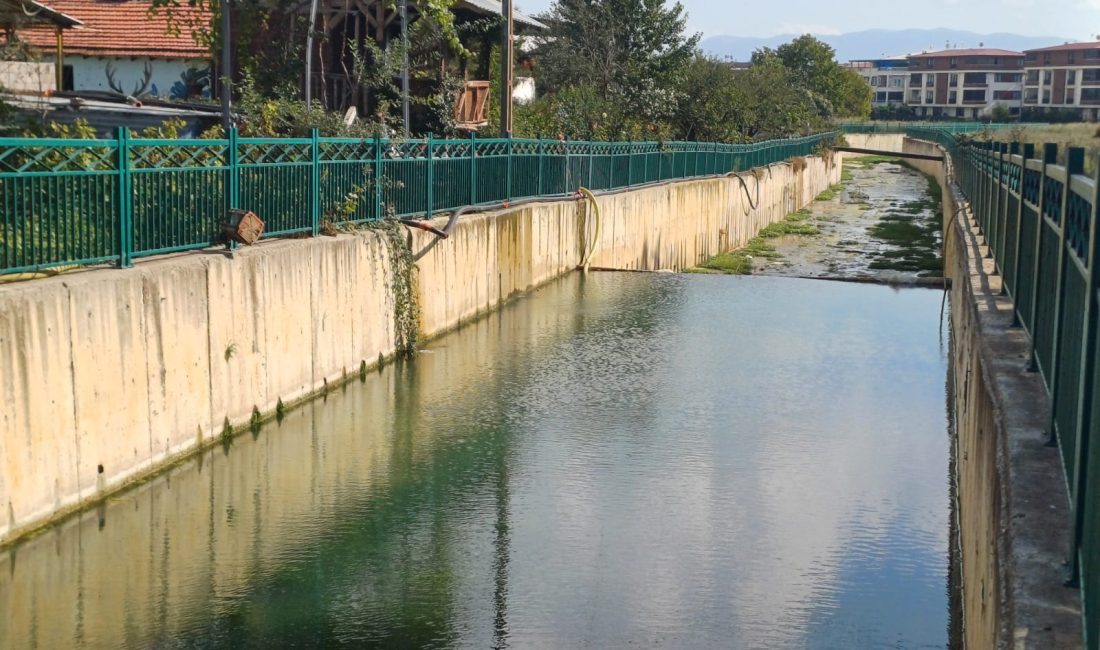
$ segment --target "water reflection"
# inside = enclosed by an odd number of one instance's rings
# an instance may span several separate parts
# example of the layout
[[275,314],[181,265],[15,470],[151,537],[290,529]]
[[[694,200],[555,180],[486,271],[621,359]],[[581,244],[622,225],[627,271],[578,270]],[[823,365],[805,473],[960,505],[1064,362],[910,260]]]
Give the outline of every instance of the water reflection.
[[0,556],[0,647],[272,647],[276,646],[547,647],[650,645],[670,647],[942,647],[946,644],[947,461],[938,293],[769,278],[622,275],[572,276],[432,345],[413,362],[389,368],[288,416],[282,424],[245,436]]

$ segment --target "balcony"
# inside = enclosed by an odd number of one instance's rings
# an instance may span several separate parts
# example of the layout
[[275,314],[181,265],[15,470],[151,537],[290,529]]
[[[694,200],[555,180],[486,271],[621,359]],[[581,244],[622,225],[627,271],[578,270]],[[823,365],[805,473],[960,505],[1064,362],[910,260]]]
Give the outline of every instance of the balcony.
[[986,88],[989,86],[989,82],[964,82],[964,88]]

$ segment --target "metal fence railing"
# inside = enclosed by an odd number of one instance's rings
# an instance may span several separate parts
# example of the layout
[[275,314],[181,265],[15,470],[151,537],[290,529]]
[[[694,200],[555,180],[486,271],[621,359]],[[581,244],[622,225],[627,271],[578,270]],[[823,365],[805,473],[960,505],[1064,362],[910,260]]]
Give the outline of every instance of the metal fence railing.
[[941,142],[952,155],[958,185],[967,198],[1008,293],[1013,300],[1015,322],[1029,334],[1032,348],[1030,363],[1040,375],[1052,403],[1051,432],[1059,447],[1074,521],[1073,578],[1081,582],[1086,648],[1100,649],[1100,347],[1097,340],[1100,313],[1100,240],[1097,232],[1098,180],[1084,175],[1085,149],[1070,147],[1064,152],[1066,164],[1060,166],[1058,144],[1042,145],[994,142],[960,143],[942,132],[915,129],[909,135]]
[[747,144],[683,142],[591,142],[523,139],[403,140],[328,138],[269,139],[239,137],[232,131],[222,140],[135,140],[122,128],[114,139],[92,140],[0,138],[0,273],[25,272],[56,266],[114,262],[125,267],[142,256],[207,247],[219,241],[221,226],[229,209],[251,210],[267,222],[266,236],[320,232],[326,222],[354,222],[432,214],[465,206],[571,193],[584,186],[597,191],[744,170],[812,153],[821,143],[834,139],[835,133]]
[[930,122],[872,121],[870,122],[842,122],[834,125],[842,132],[849,134],[891,134],[904,133],[916,128],[936,130],[951,134],[962,134],[986,131],[994,131],[1022,126],[1015,123],[950,122]]

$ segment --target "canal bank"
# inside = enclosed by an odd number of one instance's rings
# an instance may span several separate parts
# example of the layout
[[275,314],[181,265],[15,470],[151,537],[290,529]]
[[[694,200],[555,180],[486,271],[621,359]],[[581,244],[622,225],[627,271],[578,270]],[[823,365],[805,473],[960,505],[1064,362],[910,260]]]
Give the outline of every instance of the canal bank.
[[[597,267],[646,270],[679,269],[743,242],[763,227],[800,208],[840,178],[840,156],[800,158],[734,177],[688,181],[641,188],[600,198],[599,220],[584,202],[539,203],[464,218],[450,239],[430,251],[411,272],[407,257],[387,234],[367,231],[352,235],[269,242],[231,254],[209,251],[153,259],[126,270],[98,270],[0,287],[0,394],[6,406],[0,417],[0,543],[7,543],[161,470],[301,401],[324,392],[394,356],[407,340],[437,336],[576,268],[586,258]],[[407,235],[413,252],[425,249],[433,235],[417,230]]]
[[[1078,648],[1083,644],[1079,588],[1065,585],[1072,524],[1058,448],[1049,445],[1050,405],[1038,373],[1028,370],[1031,347],[1025,331],[1014,324],[1012,299],[1003,294],[1000,278],[966,201],[952,181],[949,164],[917,160],[913,166],[937,178],[943,188],[946,266],[951,280],[951,322],[956,481],[962,584],[962,629],[966,648]],[[944,154],[942,148],[930,142],[898,138],[904,152],[922,154]]]

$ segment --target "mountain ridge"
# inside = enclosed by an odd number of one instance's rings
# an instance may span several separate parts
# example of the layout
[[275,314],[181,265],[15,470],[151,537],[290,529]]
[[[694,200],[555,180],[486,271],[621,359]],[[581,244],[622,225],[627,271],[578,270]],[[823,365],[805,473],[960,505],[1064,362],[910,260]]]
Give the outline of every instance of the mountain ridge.
[[[981,46],[1019,51],[1061,44],[1073,40],[1055,36],[1028,36],[1010,33],[981,33],[943,28],[939,29],[911,29],[899,30],[873,29],[834,35],[814,35],[831,46],[837,51],[837,59],[842,62],[853,60],[902,55],[916,52],[948,49],[952,47],[964,48]],[[797,38],[799,34],[785,34],[767,37],[751,37],[718,35],[706,38],[700,43],[701,49],[708,54],[740,61],[747,61],[754,50],[763,47],[775,47]]]

